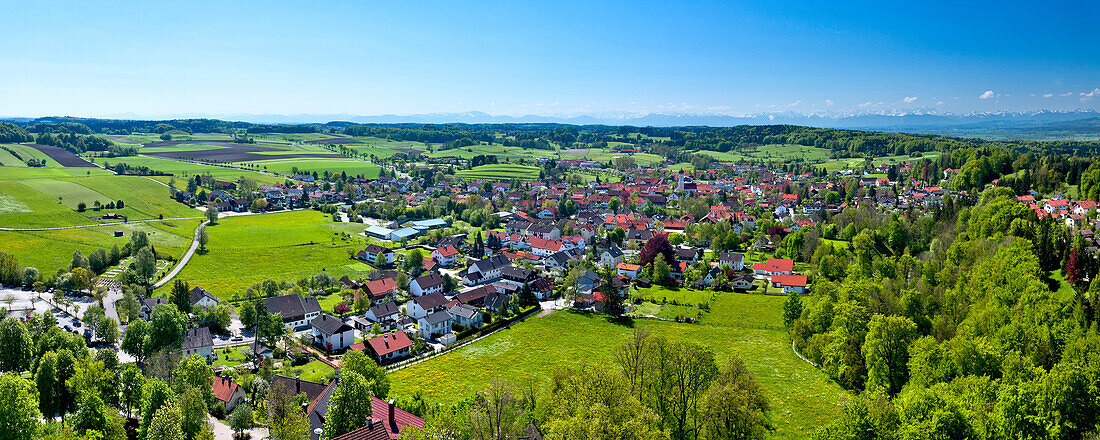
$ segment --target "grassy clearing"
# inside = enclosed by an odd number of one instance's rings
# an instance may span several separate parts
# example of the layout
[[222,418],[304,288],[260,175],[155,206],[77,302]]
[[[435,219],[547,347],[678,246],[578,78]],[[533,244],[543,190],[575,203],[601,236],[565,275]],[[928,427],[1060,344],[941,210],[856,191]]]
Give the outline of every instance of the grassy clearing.
[[61,168],[37,167],[4,167],[0,169],[0,180],[36,179],[41,178],[51,178],[85,176],[106,175],[112,175],[113,173],[99,168],[83,167]]
[[308,363],[300,366],[286,366],[276,371],[277,374],[289,377],[299,377],[300,375],[301,380],[322,383],[329,383],[335,376],[333,368],[327,364],[318,360],[313,360]]
[[371,163],[355,159],[334,155],[334,159],[279,159],[252,161],[246,162],[251,165],[260,167],[266,171],[284,174],[292,174],[295,167],[301,172],[315,172],[322,173],[326,170],[338,174],[342,172],[355,176],[362,174],[366,178],[375,178],[379,175],[380,167]]
[[482,144],[463,148],[459,148],[443,150],[439,150],[424,154],[428,157],[437,158],[450,157],[464,159],[470,159],[478,155],[498,156],[498,157],[522,159],[534,159],[540,157],[546,157],[550,158],[556,156],[556,152],[552,150],[528,149],[517,147],[508,147],[498,144]]
[[[302,277],[313,275],[324,270],[336,277],[365,275],[373,269],[368,265],[349,258],[348,251],[356,252],[367,244],[366,237],[345,233],[343,225],[331,222],[331,217],[315,211],[304,210],[252,216],[228,217],[220,220],[218,224],[208,227],[210,242],[207,253],[195,255],[178,277],[183,280],[204,288],[221,298],[231,298],[234,292],[241,292],[251,285],[268,278],[279,280],[295,281]],[[356,229],[361,230],[361,225],[357,224]]]
[[[51,273],[59,269],[67,269],[74,251],[79,250],[86,256],[92,251],[98,248],[110,249],[115,244],[122,246],[127,243],[133,231],[141,230],[147,233],[150,241],[160,257],[171,256],[178,259],[191,243],[191,237],[198,220],[169,222],[176,227],[171,227],[159,222],[133,223],[73,229],[42,231],[0,231],[0,243],[4,243],[4,251],[15,255],[23,266],[34,266],[44,273]],[[113,237],[114,230],[123,230],[124,237]]]
[[0,181],[0,224],[9,227],[22,227],[31,228],[94,224],[95,222],[76,212],[71,208],[61,203],[54,197],[43,193],[23,183],[32,181]]
[[540,167],[511,164],[490,164],[488,165],[482,165],[469,170],[462,170],[455,173],[456,177],[463,178],[495,180],[521,180],[525,181],[536,180],[539,175]]
[[132,220],[157,218],[162,214],[165,218],[202,216],[202,213],[170,198],[167,188],[160,184],[140,176],[95,176],[70,180],[109,196],[101,201],[105,203],[111,200],[123,200],[126,208],[111,210],[127,217]]
[[38,149],[18,144],[5,144],[6,147],[19,152],[19,155],[24,158],[28,158],[32,157],[44,162],[46,167],[53,167],[60,168],[62,167],[58,162],[39,150]]
[[178,145],[155,147],[144,147],[140,149],[140,153],[144,153],[182,152],[205,151],[229,148],[224,146],[200,144],[176,144]]
[[[519,382],[530,380],[544,381],[551,370],[561,365],[612,363],[612,352],[632,331],[631,327],[610,322],[605,317],[568,311],[558,311],[546,317],[533,319],[437,358],[391,373],[394,395],[406,396],[420,390],[432,401],[450,403],[470,397],[474,392],[498,378]],[[721,313],[728,314],[719,321],[696,324],[681,324],[648,320],[635,320],[632,327],[647,327],[654,335],[695,340],[714,349],[720,362],[724,363],[730,354],[740,356],[761,382],[773,406],[772,418],[777,428],[775,438],[798,439],[834,418],[841,410],[849,395],[825,375],[799,359],[790,350],[785,331],[756,328],[764,321],[781,327],[780,306],[782,299],[738,294],[719,299]],[[772,301],[768,310],[760,310],[761,301]]]
[[586,154],[566,154],[558,153],[559,159],[586,159],[606,164],[608,162],[620,157],[630,157],[634,159],[636,164],[640,166],[650,166],[657,163],[665,162],[665,158],[655,155],[647,153],[634,153],[630,154],[613,152],[608,148],[588,148]]
[[633,296],[648,301],[659,303],[666,302],[670,303],[673,302],[685,305],[701,305],[710,303],[713,292],[697,290],[693,290],[685,288],[670,288],[662,286],[653,286],[646,288],[638,289],[633,292]]

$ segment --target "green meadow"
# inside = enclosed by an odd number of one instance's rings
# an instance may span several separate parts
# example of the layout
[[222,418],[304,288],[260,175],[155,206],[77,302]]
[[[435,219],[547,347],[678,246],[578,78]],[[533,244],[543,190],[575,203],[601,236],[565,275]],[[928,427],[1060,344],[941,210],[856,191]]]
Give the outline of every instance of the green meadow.
[[322,175],[325,170],[337,174],[342,172],[352,176],[357,176],[361,174],[366,178],[375,178],[379,175],[381,168],[377,165],[361,160],[341,156],[334,154],[334,159],[305,158],[301,159],[292,158],[252,161],[247,163],[266,171],[290,175],[296,167],[299,172],[317,172]]
[[740,294],[720,294],[707,318],[697,325],[638,319],[627,325],[609,321],[605,316],[562,310],[543,317],[533,317],[481,340],[438,357],[391,373],[392,395],[409,396],[420,390],[429,401],[447,404],[469,398],[473,393],[497,379],[505,379],[518,383],[531,380],[543,382],[557,366],[613,363],[613,352],[637,327],[645,327],[655,335],[696,341],[713,349],[719,362],[724,364],[731,355],[739,356],[762,384],[772,404],[772,420],[777,429],[773,437],[783,439],[799,439],[838,416],[850,395],[825,375],[793,354],[780,315],[783,298]]
[[539,177],[540,168],[535,166],[529,166],[514,164],[489,164],[475,167],[469,170],[460,170],[455,173],[456,177],[461,178],[496,180],[522,180],[526,181],[535,180]]
[[361,232],[363,225],[357,224],[353,227],[332,222],[330,216],[310,209],[260,215],[227,217],[207,228],[210,239],[206,253],[197,253],[179,275],[179,279],[204,288],[221,298],[231,298],[234,293],[243,291],[253,284],[268,278],[278,280],[295,281],[304,276],[311,276],[324,270],[338,278],[344,275],[354,276],[367,274],[374,268],[349,257],[349,252],[357,252],[368,243],[368,239],[348,231]]

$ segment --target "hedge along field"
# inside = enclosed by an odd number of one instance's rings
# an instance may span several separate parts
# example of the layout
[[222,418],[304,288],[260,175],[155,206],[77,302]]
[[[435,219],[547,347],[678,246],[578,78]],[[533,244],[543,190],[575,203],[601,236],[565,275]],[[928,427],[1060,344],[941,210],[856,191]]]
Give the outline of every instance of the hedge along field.
[[312,276],[323,269],[335,277],[366,275],[373,269],[368,265],[349,258],[348,251],[358,252],[367,242],[365,237],[349,234],[345,237],[342,226],[333,223],[330,216],[310,209],[260,215],[227,217],[219,220],[218,224],[207,227],[210,240],[205,254],[195,254],[178,277],[194,285],[203,287],[220,298],[229,299],[236,292],[242,292],[251,285],[268,278],[295,282],[303,276]]
[[[477,391],[497,379],[506,379],[518,383],[531,380],[543,384],[553,369],[564,365],[597,364],[614,364],[613,352],[632,332],[634,328],[608,321],[606,316],[559,310],[546,317],[533,317],[484,339],[438,357],[391,373],[392,395],[409,396],[420,390],[430,402],[452,403],[469,398]],[[714,312],[727,315],[716,323],[684,324],[652,320],[633,320],[633,327],[646,327],[652,334],[674,339],[688,339],[713,348],[719,364],[725,364],[731,354],[739,356],[761,383],[772,405],[771,418],[777,429],[773,438],[799,439],[838,416],[850,395],[822,373],[793,354],[780,316],[783,298],[738,294],[723,294],[716,303]],[[777,329],[757,328],[765,322],[772,323]],[[758,306],[762,300],[771,306],[761,310]],[[742,301],[753,305],[742,308]]]
[[58,162],[39,150],[38,149],[18,144],[4,144],[4,146],[17,152],[22,157],[25,159],[32,157],[40,161],[44,161],[46,167],[56,167],[58,168],[62,167]]
[[377,178],[380,173],[381,168],[377,165],[357,159],[347,158],[343,156],[335,155],[333,159],[281,159],[250,161],[246,163],[262,168],[268,171],[291,175],[294,166],[301,172],[316,172],[321,175],[325,170],[337,174],[344,172],[350,176],[356,176],[360,174],[369,179]]
[[455,173],[456,177],[461,178],[485,179],[490,180],[523,180],[528,181],[538,179],[540,170],[539,167],[514,164],[489,164],[475,167],[469,170],[462,170]]
[[[4,244],[2,251],[15,255],[23,266],[34,266],[44,273],[51,273],[59,269],[67,269],[74,251],[79,250],[86,256],[97,248],[109,249],[116,244],[122,247],[128,242],[133,231],[145,231],[159,256],[172,256],[178,259],[190,245],[193,232],[199,220],[165,221],[176,227],[171,227],[159,222],[133,223],[82,228],[46,231],[0,231],[0,243]],[[121,229],[124,233],[123,237],[114,237],[113,232]]]
[[[123,200],[125,208],[121,209],[109,210],[127,216],[130,220],[158,218],[162,214],[165,218],[182,217],[201,217],[202,213],[170,198],[168,188],[160,184],[140,176],[96,176],[70,180],[112,197],[108,200],[101,200],[105,203],[111,200]],[[88,207],[92,206],[89,200]]]
[[[217,179],[236,182],[241,176],[265,184],[283,183],[285,179],[262,173],[232,168],[146,156],[133,157],[100,158],[101,163],[107,163],[112,166],[118,163],[123,163],[133,166],[145,166],[153,170],[169,174],[173,174],[180,183],[184,184],[183,180],[189,176],[203,174],[208,172]],[[171,176],[149,176],[159,181],[168,182]]]

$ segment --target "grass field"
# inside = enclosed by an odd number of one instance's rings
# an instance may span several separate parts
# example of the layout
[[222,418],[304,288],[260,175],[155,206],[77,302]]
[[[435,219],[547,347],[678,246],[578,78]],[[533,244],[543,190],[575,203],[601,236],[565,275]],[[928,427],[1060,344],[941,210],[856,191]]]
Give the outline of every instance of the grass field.
[[[9,167],[26,167],[27,165],[24,161],[19,158],[15,156],[10,152],[4,149],[0,149],[0,166]],[[22,151],[18,153],[22,155]]]
[[58,162],[39,150],[35,148],[17,144],[5,144],[6,147],[16,151],[19,155],[25,159],[32,157],[40,161],[44,161],[46,167],[53,167],[60,168],[61,166]]
[[248,161],[251,165],[260,167],[266,171],[292,175],[293,167],[297,168],[299,172],[315,172],[322,173],[327,170],[333,173],[339,173],[344,172],[352,176],[357,176],[361,174],[366,178],[377,178],[380,172],[380,167],[371,163],[356,159],[335,155],[333,159],[315,159],[311,158],[295,159],[278,159],[255,161]]
[[634,290],[632,296],[648,301],[660,303],[661,302],[673,302],[685,305],[701,305],[709,303],[714,292],[686,289],[688,288],[680,288],[672,289],[660,286],[650,286],[652,287]]
[[0,180],[0,224],[9,227],[29,227],[27,228],[94,224],[95,222],[79,214],[69,207],[61,203],[54,197],[49,196],[19,182]]
[[[74,251],[79,250],[86,256],[92,251],[98,248],[110,249],[112,245],[122,246],[127,243],[133,231],[141,230],[147,232],[150,242],[161,257],[167,256],[180,257],[190,244],[192,233],[199,220],[187,220],[185,221],[134,223],[83,228],[45,231],[0,231],[0,243],[4,244],[4,251],[15,255],[23,266],[32,266],[37,268],[43,273],[52,273],[59,269],[67,269]],[[124,233],[124,237],[114,237],[113,232],[121,229]]]
[[469,159],[478,155],[499,156],[497,157],[532,159],[543,157],[551,158],[556,156],[556,152],[552,150],[530,149],[526,149],[518,147],[508,147],[498,144],[489,145],[484,144],[467,147],[443,150],[438,150],[430,153],[426,153],[425,156],[434,158],[451,157],[465,159]]
[[330,366],[319,360],[313,360],[301,366],[287,366],[275,371],[278,374],[289,377],[299,377],[304,381],[308,381],[320,383],[327,383],[334,379],[334,369]]
[[461,178],[496,180],[520,180],[525,181],[536,180],[539,176],[540,168],[533,166],[529,166],[514,164],[490,164],[475,167],[469,170],[462,170],[455,173],[456,177]]
[[110,196],[103,194],[81,185],[67,180],[45,179],[32,179],[19,182],[27,187],[37,191],[62,203],[72,209],[77,209],[79,203],[83,202],[90,208],[95,200],[104,203],[113,200]]
[[[393,395],[406,396],[420,390],[432,402],[450,403],[468,398],[480,388],[499,378],[520,382],[531,380],[542,382],[554,368],[561,365],[613,363],[612,352],[632,331],[631,326],[614,323],[601,316],[561,310],[544,317],[534,317],[482,340],[439,357],[391,373]],[[802,439],[817,427],[826,424],[839,414],[849,395],[822,373],[792,354],[780,314],[783,298],[740,294],[722,294],[712,307],[712,313],[700,324],[681,324],[650,320],[635,320],[632,327],[645,327],[656,335],[694,340],[713,349],[722,364],[731,355],[740,356],[762,384],[772,404],[772,419],[777,428],[774,438]]]
[[647,153],[638,153],[628,154],[612,152],[610,149],[594,148],[588,148],[586,154],[558,154],[560,159],[586,159],[605,164],[619,157],[630,157],[634,159],[636,164],[640,166],[650,166],[657,163],[665,162],[665,158],[655,155]]
[[[278,280],[295,281],[304,276],[310,276],[324,270],[338,278],[344,275],[367,275],[372,269],[368,264],[349,259],[348,250],[356,252],[366,245],[368,238],[344,232],[348,226],[331,222],[330,216],[315,211],[303,210],[252,216],[228,217],[207,228],[210,238],[207,254],[195,254],[178,278],[206,289],[220,298],[231,298],[234,292],[242,292],[251,285],[268,278]],[[354,224],[357,231],[362,229],[362,224]]]

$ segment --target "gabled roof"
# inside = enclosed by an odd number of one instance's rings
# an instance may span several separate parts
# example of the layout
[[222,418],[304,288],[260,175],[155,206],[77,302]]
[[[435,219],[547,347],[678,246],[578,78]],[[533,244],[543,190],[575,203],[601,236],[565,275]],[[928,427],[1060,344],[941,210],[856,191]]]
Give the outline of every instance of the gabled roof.
[[744,260],[744,255],[739,253],[727,252],[723,252],[719,258],[720,261],[727,262],[735,263]]
[[448,301],[445,296],[440,293],[434,293],[425,295],[414,298],[410,300],[425,310],[431,310],[436,308],[445,306]]
[[150,311],[154,309],[157,305],[162,304],[167,304],[168,302],[166,298],[162,297],[157,297],[155,298],[147,298],[142,300],[143,305],[149,309]]
[[623,254],[621,250],[616,246],[611,246],[606,249],[603,251],[607,253],[613,258],[621,257]]
[[312,401],[318,398],[326,388],[325,384],[307,381],[280,375],[274,375],[271,380],[271,387],[281,384],[287,388],[292,395],[304,393],[308,400]]
[[329,315],[323,312],[321,315],[313,319],[310,323],[312,327],[325,334],[330,336],[336,334],[354,330],[351,326],[347,325],[343,320]]
[[458,255],[458,250],[453,246],[448,245],[438,248],[434,252],[438,252],[442,258]]
[[208,326],[199,328],[188,330],[184,338],[182,345],[182,349],[187,350],[199,349],[213,346],[212,336]]
[[391,278],[385,278],[378,280],[369,282],[365,284],[365,287],[372,296],[381,296],[397,289],[398,287],[395,281]]
[[439,312],[432,313],[421,319],[426,321],[428,324],[433,326],[450,320],[452,319],[451,315],[446,311],[437,311]]
[[471,268],[476,267],[481,272],[486,272],[494,270],[510,264],[510,261],[503,255],[500,254],[475,262],[471,266]]
[[218,299],[209,292],[204,289],[200,287],[195,287],[190,290],[190,304],[194,305],[205,297],[210,299],[216,303],[218,302]]
[[428,290],[444,284],[444,281],[441,275],[435,272],[431,272],[415,279],[414,281],[419,285],[421,289]]
[[377,318],[381,318],[387,316],[391,316],[399,313],[399,309],[397,305],[392,301],[387,301],[380,304],[373,306],[369,309],[373,315]]
[[790,274],[788,275],[778,275],[772,277],[771,281],[780,285],[780,286],[803,287],[807,287],[807,275]]
[[794,261],[789,259],[780,259],[770,258],[766,263],[755,263],[753,267],[756,270],[760,270],[768,272],[784,272],[793,271]]
[[384,356],[397,351],[411,347],[413,344],[411,340],[405,332],[400,330],[378,336],[365,341],[379,357]]
[[227,404],[238,389],[238,384],[227,378],[215,376],[213,382],[212,387],[214,396],[219,400]]
[[456,317],[461,317],[467,319],[474,319],[480,312],[476,309],[470,306],[462,304],[458,304],[450,308],[448,311],[450,314]]
[[280,313],[283,319],[286,320],[293,318],[297,318],[304,317],[305,313],[301,299],[296,293],[289,294],[265,299],[268,313]]

